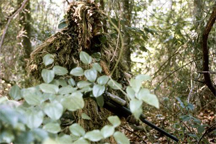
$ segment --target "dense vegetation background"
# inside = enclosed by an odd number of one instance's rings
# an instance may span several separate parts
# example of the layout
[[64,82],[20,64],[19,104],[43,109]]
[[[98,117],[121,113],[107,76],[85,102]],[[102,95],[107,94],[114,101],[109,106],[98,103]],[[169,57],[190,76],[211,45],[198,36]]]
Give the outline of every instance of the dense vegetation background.
[[[165,129],[179,138],[181,142],[192,143],[216,143],[216,123],[215,88],[209,89],[209,85],[213,85],[216,80],[215,74],[216,34],[216,25],[211,26],[209,37],[205,37],[205,30],[215,11],[215,0],[94,0],[98,5],[111,19],[121,32],[124,42],[124,47],[122,63],[128,66],[124,71],[130,75],[145,74],[151,76],[152,80],[142,84],[158,97],[160,104],[159,110],[144,103],[143,112],[148,120]],[[25,68],[30,57],[30,53],[48,38],[62,29],[62,22],[65,18],[69,4],[72,0],[32,0],[26,1],[24,8],[14,15],[23,3],[23,0],[0,0],[0,34],[1,38],[0,49],[0,97],[9,96],[10,88],[16,84],[22,88],[32,86],[33,77],[29,77]],[[167,138],[148,127],[142,127],[132,125],[123,126],[119,128],[132,142],[146,143],[161,142],[167,143]],[[120,49],[120,45],[121,39],[116,31],[112,31],[116,41],[116,50]],[[205,56],[206,49],[208,50],[208,58],[209,62],[206,63]],[[108,27],[111,25],[107,19],[102,23]],[[109,33],[110,31],[104,27],[104,32]],[[210,81],[205,77],[207,73],[210,77]],[[207,40],[208,45],[205,49],[205,40]],[[214,14],[213,19],[216,19]]]

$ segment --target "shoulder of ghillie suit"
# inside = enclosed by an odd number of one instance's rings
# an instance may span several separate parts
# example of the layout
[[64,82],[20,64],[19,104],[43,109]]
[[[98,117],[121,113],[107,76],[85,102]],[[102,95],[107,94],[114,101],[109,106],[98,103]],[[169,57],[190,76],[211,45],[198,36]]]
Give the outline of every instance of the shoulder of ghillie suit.
[[[27,69],[30,75],[36,79],[41,80],[41,71],[44,69],[52,69],[55,65],[59,65],[65,67],[69,70],[75,67],[80,65],[79,55],[80,51],[85,51],[91,54],[97,52],[101,52],[101,55],[104,55],[104,61],[109,62],[112,56],[111,54],[114,50],[110,47],[102,50],[102,45],[98,39],[105,35],[103,28],[103,23],[105,16],[96,4],[91,2],[72,2],[69,7],[66,18],[67,26],[57,33],[46,40],[31,53],[31,56],[27,65]],[[50,65],[46,66],[43,63],[43,57],[47,54],[51,54],[54,59],[54,63]],[[111,56],[107,56],[108,53]],[[103,59],[103,56],[100,58]]]

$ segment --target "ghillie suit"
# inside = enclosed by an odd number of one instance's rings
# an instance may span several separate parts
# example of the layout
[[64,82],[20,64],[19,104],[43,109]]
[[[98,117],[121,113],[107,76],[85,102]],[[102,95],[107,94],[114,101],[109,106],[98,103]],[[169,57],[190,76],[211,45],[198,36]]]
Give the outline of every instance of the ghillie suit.
[[[31,53],[31,57],[27,67],[30,75],[34,77],[38,80],[42,81],[41,74],[42,68],[51,69],[55,65],[59,65],[64,67],[70,70],[78,66],[85,68],[87,67],[80,61],[79,56],[79,52],[84,51],[93,57],[99,53],[101,54],[100,62],[99,62],[103,70],[103,74],[110,75],[110,71],[112,71],[118,59],[119,55],[119,49],[121,48],[116,47],[116,38],[110,37],[112,36],[104,32],[103,28],[104,26],[102,22],[107,18],[105,16],[94,3],[74,2],[70,4],[69,9],[67,13],[67,27],[63,29],[59,32],[49,38],[41,45],[37,49]],[[102,108],[98,108],[97,104],[91,99],[87,99],[85,102],[85,108],[79,111],[79,115],[75,116],[76,122],[80,123],[86,130],[99,129],[107,122],[107,118],[110,114],[110,112]],[[114,79],[120,83],[124,84],[126,81],[124,71],[127,71],[124,64],[120,62],[112,77]],[[46,67],[43,63],[43,58],[47,53],[54,55],[54,64]],[[83,112],[91,117],[91,121],[84,120],[79,116]],[[75,81],[81,79],[78,77],[74,77]],[[110,90],[112,92],[115,94],[115,92]],[[63,77],[62,79],[67,78]],[[109,31],[111,32],[111,28]],[[76,113],[73,115],[77,115]]]

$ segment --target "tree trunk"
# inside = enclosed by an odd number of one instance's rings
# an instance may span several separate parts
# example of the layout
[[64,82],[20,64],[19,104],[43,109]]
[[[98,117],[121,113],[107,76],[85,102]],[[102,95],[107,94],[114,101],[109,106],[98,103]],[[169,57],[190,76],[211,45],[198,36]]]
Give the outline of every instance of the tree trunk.
[[[28,58],[30,58],[30,54],[32,51],[30,37],[31,39],[31,26],[30,22],[31,18],[30,9],[30,2],[29,0],[25,8],[21,14],[20,12],[20,18],[19,20],[21,31],[25,32],[24,33],[21,38],[21,47],[22,47],[24,51],[24,55],[23,55],[25,59]],[[23,2],[22,0],[18,0],[18,5],[19,5]]]
[[125,24],[123,26],[123,30],[125,34],[124,35],[124,43],[125,43],[124,47],[124,51],[123,55],[122,60],[123,63],[128,66],[128,70],[127,68],[126,71],[130,71],[131,67],[131,60],[130,55],[131,57],[130,42],[130,34],[128,33],[126,28],[129,27],[131,27],[131,11],[132,9],[131,0],[125,0],[121,1],[123,2],[123,21],[125,21]]

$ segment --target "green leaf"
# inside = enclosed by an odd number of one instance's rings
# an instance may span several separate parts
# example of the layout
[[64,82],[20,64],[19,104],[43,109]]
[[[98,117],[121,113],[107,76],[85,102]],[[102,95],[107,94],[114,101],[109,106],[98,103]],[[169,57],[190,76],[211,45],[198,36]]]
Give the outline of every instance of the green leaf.
[[133,87],[128,86],[126,90],[127,94],[127,96],[131,99],[133,99],[135,96],[135,91],[131,88]]
[[79,88],[83,88],[91,85],[91,83],[86,81],[79,81],[77,84],[78,89]]
[[59,66],[55,66],[54,65],[53,70],[56,75],[62,75],[60,76],[65,75],[69,72],[68,71],[66,68]]
[[19,87],[15,84],[11,89],[10,88],[9,94],[13,99],[18,100],[22,98],[21,91]]
[[96,70],[101,73],[102,72],[102,68],[98,63],[94,63],[92,67]]
[[46,139],[47,137],[48,139],[48,133],[44,130],[39,128],[35,128],[37,129],[34,129],[31,131],[33,135],[35,138],[36,139],[39,141],[42,141]]
[[30,129],[37,128],[41,125],[43,121],[44,115],[42,111],[38,111],[34,110],[36,111],[32,110],[30,110],[26,112],[27,121],[27,125]]
[[81,67],[77,67],[73,69],[70,71],[70,73],[71,75],[76,76],[83,76],[84,74],[83,69]]
[[58,86],[57,86],[53,84],[46,84],[44,83],[39,85],[40,88],[44,93],[57,94],[59,90]]
[[149,80],[151,80],[151,77],[147,75],[139,74],[141,75],[138,75],[134,78],[136,79],[141,81],[141,82]]
[[72,143],[72,139],[70,135],[66,135],[64,134],[63,136],[59,137],[57,137],[56,142],[57,140],[58,144],[68,144]]
[[108,82],[109,78],[108,76],[104,75],[102,76],[101,76],[97,79],[97,83],[101,85],[104,85]]
[[55,133],[54,134],[58,133],[61,129],[59,124],[54,122],[52,122],[45,124],[43,127],[43,129],[51,133]]
[[15,137],[12,131],[10,130],[2,130],[0,134],[0,143],[4,144],[5,143],[12,143],[14,141]]
[[42,94],[39,90],[39,89],[35,87],[30,87],[32,88],[22,89],[22,94],[27,103],[31,105],[38,105],[43,101]]
[[87,120],[91,120],[91,119],[86,113],[82,113],[81,115],[82,119]]
[[54,102],[45,104],[44,108],[44,112],[53,120],[57,120],[62,116],[63,112],[63,107],[59,102],[55,101]]
[[104,126],[101,130],[101,132],[104,138],[107,138],[113,135],[115,130],[115,128],[114,127],[110,125],[108,125]]
[[42,77],[44,81],[44,82],[49,83],[53,80],[55,75],[53,70],[51,70],[43,69],[42,72]]
[[119,132],[115,132],[114,134],[114,138],[118,144],[130,144],[130,141],[129,140],[123,133]]
[[97,85],[99,84],[94,84],[93,89],[93,93],[94,97],[98,97],[102,95],[103,94],[105,90],[105,86]]
[[54,140],[50,138],[48,138],[44,140],[42,144],[60,144],[58,143]]
[[96,80],[97,76],[97,71],[94,69],[88,69],[90,70],[85,70],[84,74],[87,79],[92,82],[94,82]]
[[90,64],[92,61],[92,57],[87,53],[83,51],[81,51],[79,56],[81,61],[85,64]]
[[75,144],[90,144],[87,140],[81,137],[81,138],[74,142],[72,143]]
[[50,83],[58,86],[62,86],[63,87],[68,85],[65,79],[59,79],[57,80],[55,79]]
[[118,82],[117,82],[111,79],[110,79],[108,83],[108,84],[111,88],[116,90],[121,89],[122,89],[121,83],[120,85]]
[[69,86],[61,87],[59,90],[59,94],[69,94],[74,92],[78,89],[76,88],[71,87],[73,86],[67,85]]
[[84,93],[86,93],[92,91],[92,88],[88,86],[86,87],[85,87],[80,90],[79,91],[79,92]]
[[94,131],[87,132],[84,137],[84,138],[88,139],[93,142],[96,142],[101,140],[102,138],[103,140],[103,136],[100,131],[101,130],[92,130]]
[[58,25],[58,29],[62,29],[68,26],[67,25],[66,21],[65,20],[64,22],[62,22]]
[[148,104],[149,104],[157,108],[159,108],[159,103],[158,99],[155,95],[151,94],[150,94],[149,90],[145,89],[141,89],[139,93],[138,92],[138,97],[141,101],[142,100]]
[[142,85],[142,81],[138,79],[131,79],[130,81],[130,85],[135,92],[138,93]]
[[136,99],[132,99],[130,102],[130,109],[132,113],[136,111],[141,108],[142,104],[142,101]]
[[99,52],[92,54],[92,56],[96,61],[100,61],[101,57],[101,53]]
[[50,54],[46,54],[43,58],[43,62],[45,65],[46,66],[52,64],[54,61],[54,56]]
[[98,105],[98,106],[102,108],[104,105],[104,97],[102,96],[98,96],[100,97],[96,97],[96,101]]
[[73,135],[78,136],[80,137],[85,135],[85,129],[84,131],[83,126],[82,128],[79,124],[75,123],[76,124],[71,125],[69,128],[70,131]]
[[118,127],[121,123],[121,122],[118,116],[109,116],[108,119],[111,124],[115,127]]
[[75,111],[79,109],[82,109],[84,106],[84,101],[82,97],[82,93],[78,92],[73,93],[72,95],[65,97],[64,98],[62,103],[64,107],[65,108],[71,111]]
[[8,101],[8,98],[5,96],[1,96],[0,99],[0,104],[4,103],[4,102]]
[[68,81],[68,84],[72,86],[75,86],[76,84],[75,80],[72,78],[71,77]]

